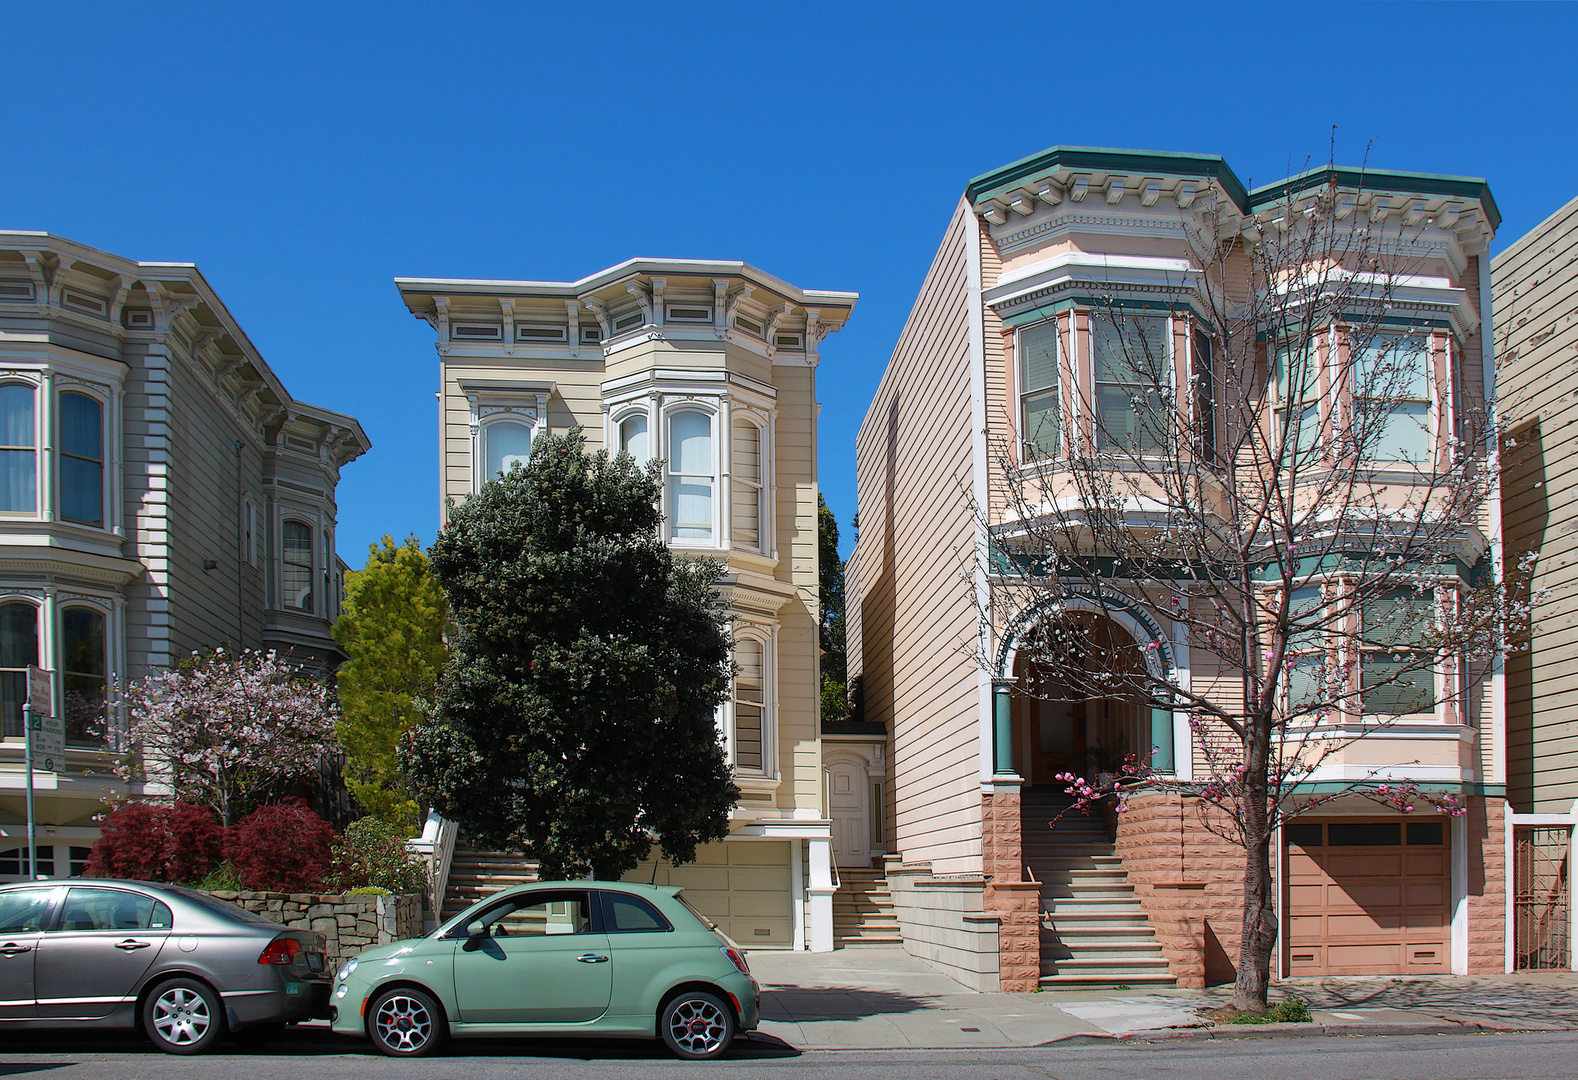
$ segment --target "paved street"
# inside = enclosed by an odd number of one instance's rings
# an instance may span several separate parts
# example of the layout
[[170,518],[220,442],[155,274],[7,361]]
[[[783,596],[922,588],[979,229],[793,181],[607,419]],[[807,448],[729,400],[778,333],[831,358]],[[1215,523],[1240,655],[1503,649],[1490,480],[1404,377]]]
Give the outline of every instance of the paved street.
[[1578,1077],[1578,1033],[1504,1034],[1354,1038],[1294,1037],[965,1051],[797,1052],[771,1039],[746,1041],[723,1062],[694,1064],[675,1061],[656,1043],[477,1041],[455,1044],[437,1058],[393,1062],[321,1030],[308,1030],[293,1034],[267,1050],[181,1058],[155,1053],[146,1044],[124,1038],[80,1037],[68,1041],[10,1033],[0,1057],[0,1077],[23,1076],[63,1080],[364,1080],[481,1080],[528,1075],[537,1080],[586,1080],[593,1077],[732,1080],[778,1076],[802,1080],[1018,1080],[1111,1080],[1118,1077],[1164,1076],[1169,1080],[1511,1080]]

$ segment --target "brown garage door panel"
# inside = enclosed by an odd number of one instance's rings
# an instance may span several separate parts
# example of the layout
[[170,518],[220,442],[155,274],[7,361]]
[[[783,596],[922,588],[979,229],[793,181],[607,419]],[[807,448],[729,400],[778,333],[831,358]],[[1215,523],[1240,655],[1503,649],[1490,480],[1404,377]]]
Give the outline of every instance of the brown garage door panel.
[[1450,959],[1448,924],[1449,891],[1446,854],[1442,847],[1421,848],[1398,846],[1289,848],[1285,865],[1288,975],[1295,976],[1414,974],[1447,972]]

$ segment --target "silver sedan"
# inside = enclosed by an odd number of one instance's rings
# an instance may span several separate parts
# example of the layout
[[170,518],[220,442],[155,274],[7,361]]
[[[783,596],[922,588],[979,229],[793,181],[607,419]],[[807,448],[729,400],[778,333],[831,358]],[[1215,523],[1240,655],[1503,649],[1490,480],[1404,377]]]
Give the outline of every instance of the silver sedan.
[[261,1040],[281,1032],[289,1022],[328,1016],[329,979],[321,934],[288,928],[207,895],[177,886],[127,881],[93,879],[0,886],[0,1028],[140,1027],[158,1049],[183,1054],[203,1052],[228,1033],[242,1039]]

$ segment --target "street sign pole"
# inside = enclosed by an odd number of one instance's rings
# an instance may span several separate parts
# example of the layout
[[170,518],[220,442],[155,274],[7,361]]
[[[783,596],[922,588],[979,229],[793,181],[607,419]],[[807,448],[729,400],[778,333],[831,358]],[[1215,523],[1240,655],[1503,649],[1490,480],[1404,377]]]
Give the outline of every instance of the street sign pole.
[[29,880],[37,880],[37,826],[34,796],[34,766],[35,752],[43,754],[46,771],[58,772],[64,760],[63,733],[59,720],[54,717],[52,672],[30,665],[28,669],[28,693],[23,708],[23,720],[25,743],[26,801]]
[[33,756],[33,729],[30,702],[23,705],[23,721],[25,741],[26,802],[28,865],[28,881],[37,880],[36,848],[36,821],[34,801]]

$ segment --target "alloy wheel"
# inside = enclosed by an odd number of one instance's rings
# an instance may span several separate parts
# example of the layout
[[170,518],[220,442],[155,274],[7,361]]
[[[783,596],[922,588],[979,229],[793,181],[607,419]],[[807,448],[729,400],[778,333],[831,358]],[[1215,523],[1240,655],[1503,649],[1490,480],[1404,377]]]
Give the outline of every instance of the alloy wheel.
[[725,1046],[731,1024],[729,1018],[718,1004],[709,998],[699,996],[684,999],[674,1004],[669,1011],[669,1031],[672,1041],[688,1053],[697,1056],[709,1056],[720,1051]]
[[156,999],[152,1012],[153,1024],[161,1037],[173,1046],[184,1047],[196,1044],[206,1035],[214,1021],[207,1000],[200,994],[185,986],[176,986],[167,990]]
[[373,1025],[377,1038],[392,1051],[402,1054],[413,1054],[419,1051],[433,1038],[435,1025],[433,1014],[424,1002],[403,994],[393,994],[380,1000],[373,1019]]

